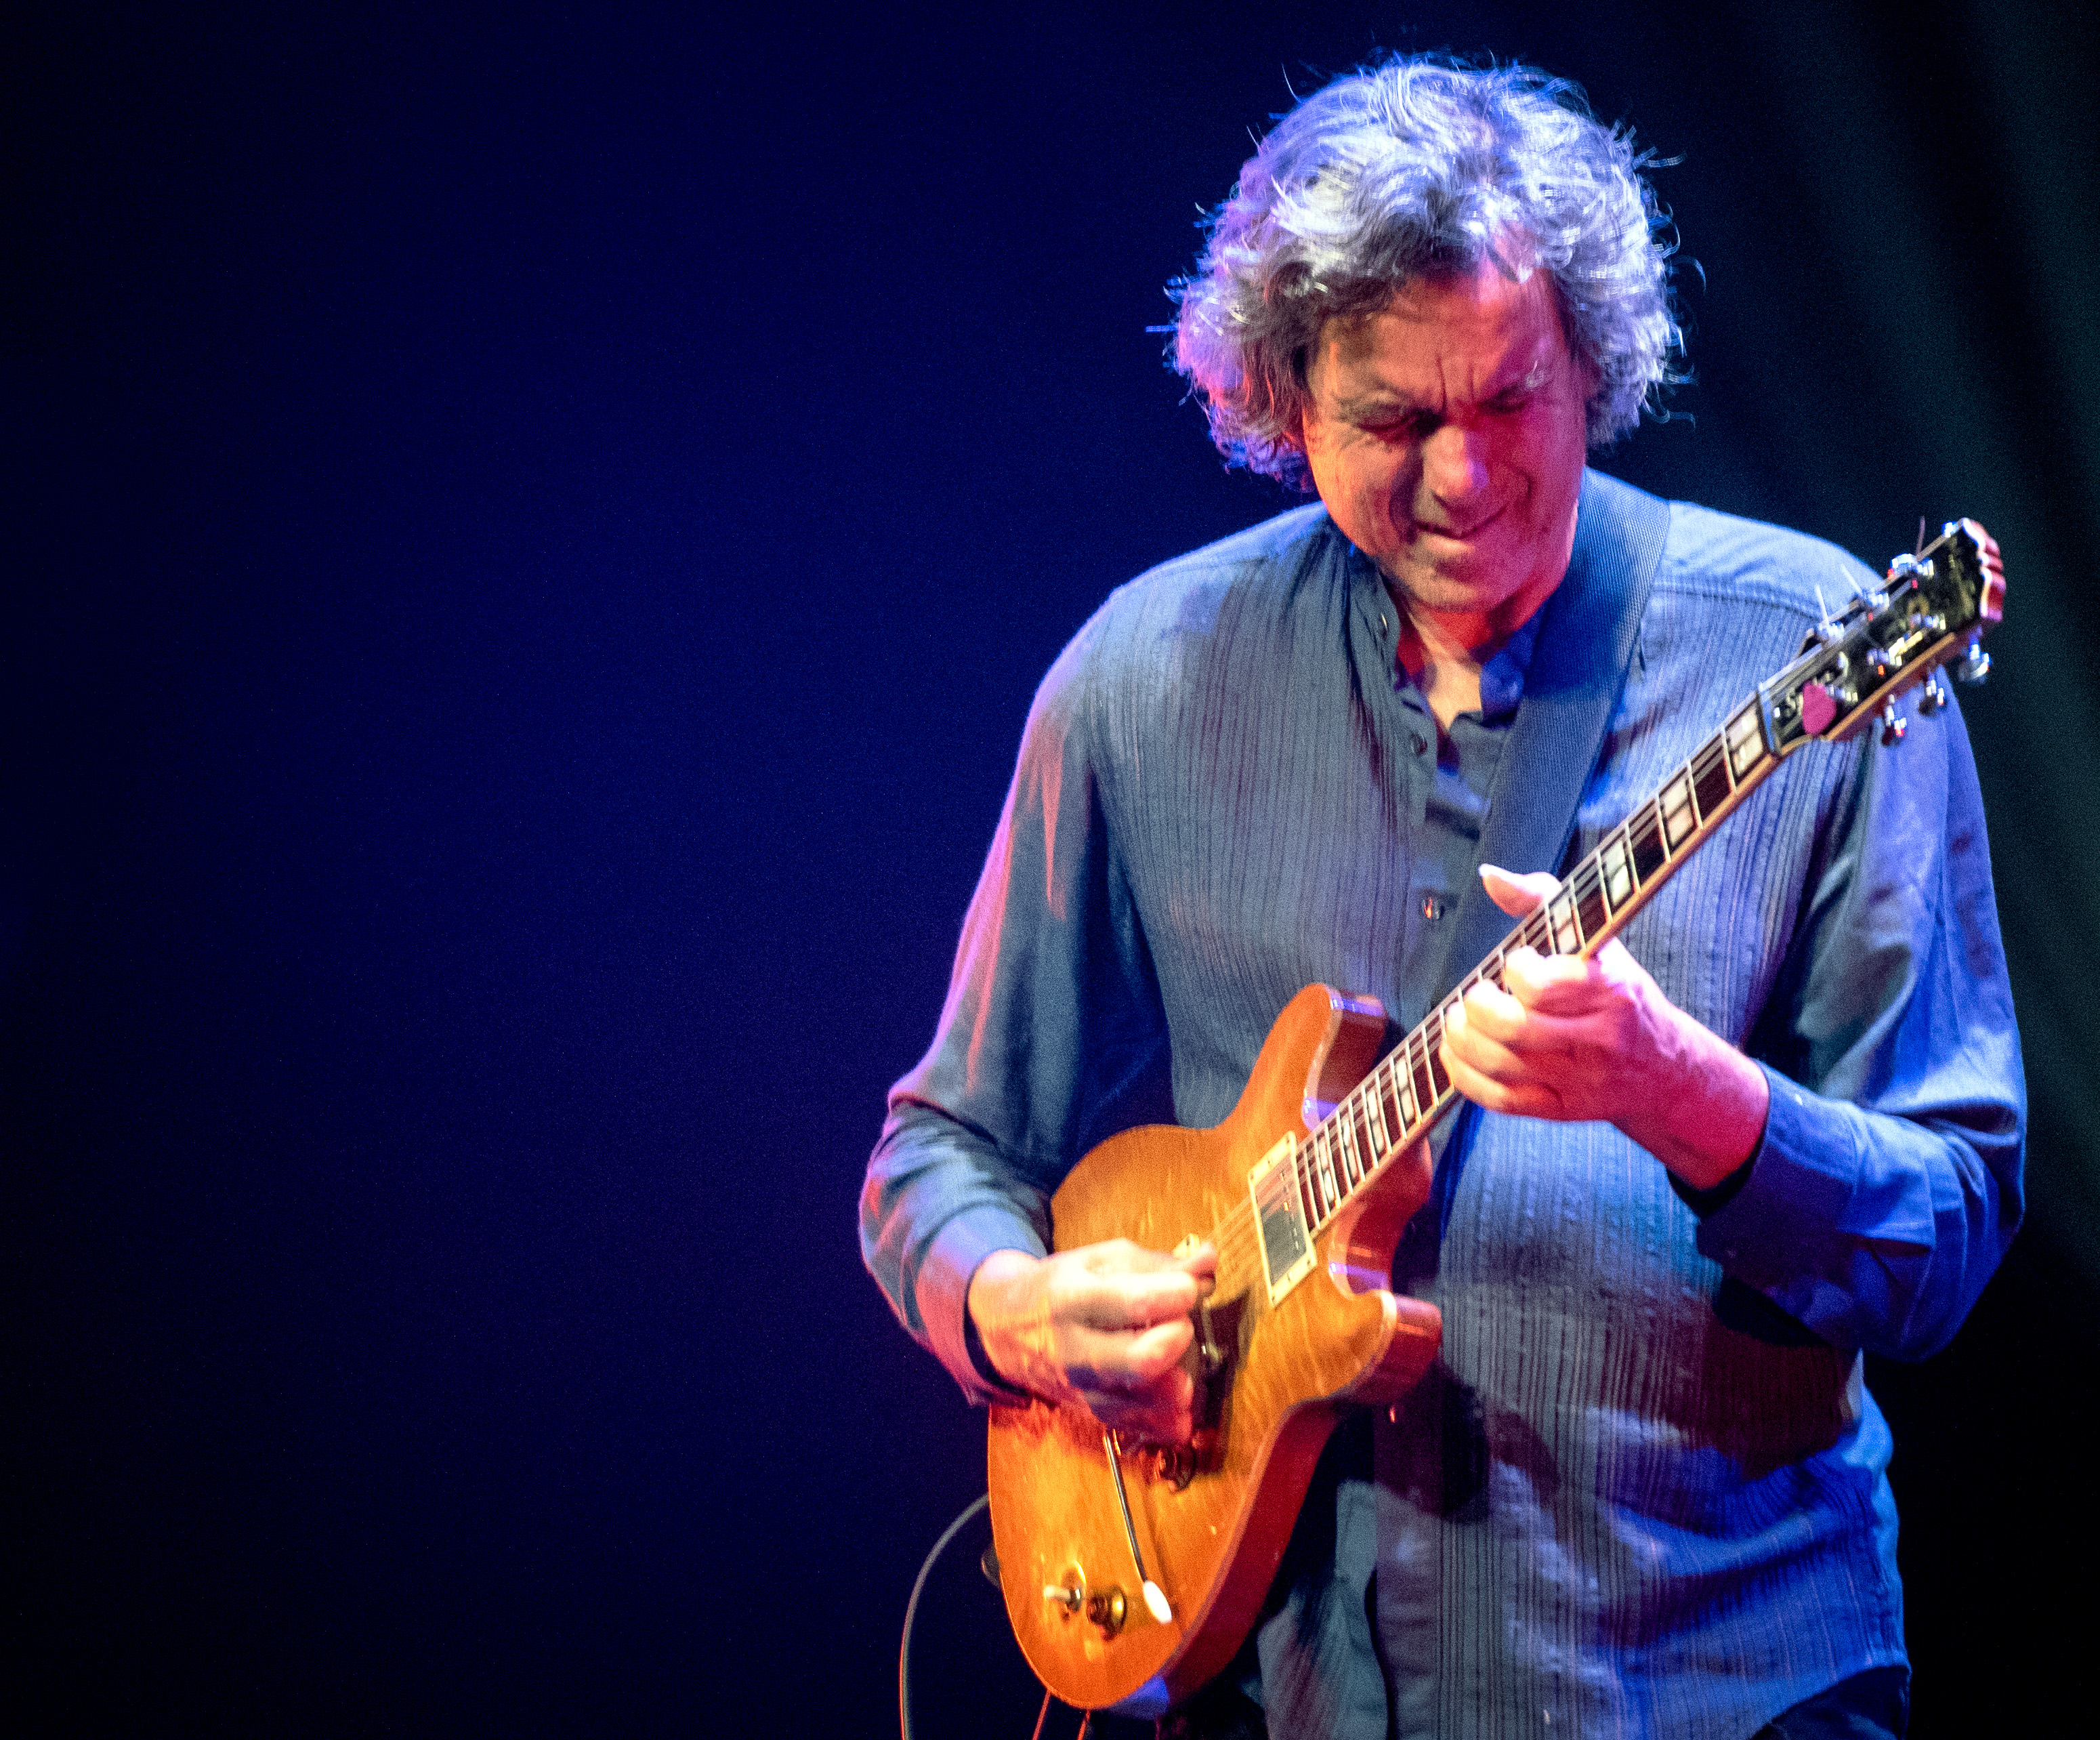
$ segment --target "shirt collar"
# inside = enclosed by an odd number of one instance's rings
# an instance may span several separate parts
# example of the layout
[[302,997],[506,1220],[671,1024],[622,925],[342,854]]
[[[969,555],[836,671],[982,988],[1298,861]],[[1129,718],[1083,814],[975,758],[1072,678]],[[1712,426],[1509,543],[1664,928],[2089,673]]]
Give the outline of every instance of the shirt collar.
[[[1481,717],[1487,723],[1503,720],[1515,713],[1520,700],[1541,624],[1551,594],[1483,666],[1480,673]],[[1389,620],[1383,613],[1395,607],[1383,576],[1369,556],[1345,538],[1343,542],[1361,598],[1383,628]],[[1396,657],[1396,646],[1388,639],[1387,655],[1396,687],[1409,688],[1412,682]]]
[[1524,682],[1543,613],[1542,607],[1533,613],[1482,666],[1480,675],[1482,718],[1491,722],[1514,713],[1522,696]]

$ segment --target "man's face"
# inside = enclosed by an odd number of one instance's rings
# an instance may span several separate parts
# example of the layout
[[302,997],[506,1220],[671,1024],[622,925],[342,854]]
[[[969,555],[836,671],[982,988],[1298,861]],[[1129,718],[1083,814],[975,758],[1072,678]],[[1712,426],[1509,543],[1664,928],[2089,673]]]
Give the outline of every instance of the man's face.
[[1518,284],[1489,261],[1469,276],[1414,281],[1378,314],[1330,320],[1322,329],[1307,373],[1311,400],[1302,425],[1308,459],[1319,493],[1340,529],[1376,562],[1401,603],[1418,618],[1427,611],[1471,645],[1518,627],[1561,580],[1569,559],[1586,448],[1585,406],[1590,381],[1568,350],[1546,274],[1533,271]]

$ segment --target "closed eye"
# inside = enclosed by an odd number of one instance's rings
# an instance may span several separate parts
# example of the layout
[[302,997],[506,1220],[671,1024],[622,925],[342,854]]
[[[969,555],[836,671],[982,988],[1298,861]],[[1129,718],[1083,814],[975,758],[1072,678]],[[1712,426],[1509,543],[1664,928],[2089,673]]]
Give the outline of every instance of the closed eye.
[[1501,392],[1484,403],[1482,409],[1491,414],[1504,415],[1519,412],[1527,408],[1542,389],[1547,384],[1549,373],[1544,361],[1535,362],[1522,378],[1512,382]]
[[1390,443],[1424,440],[1440,426],[1442,419],[1436,413],[1419,411],[1403,416],[1364,424],[1366,432],[1379,439]]

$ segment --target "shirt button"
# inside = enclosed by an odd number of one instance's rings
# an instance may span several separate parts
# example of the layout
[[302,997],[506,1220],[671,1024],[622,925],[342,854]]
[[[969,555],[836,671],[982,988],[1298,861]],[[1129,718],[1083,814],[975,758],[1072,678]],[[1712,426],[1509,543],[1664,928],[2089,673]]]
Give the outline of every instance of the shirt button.
[[1427,747],[1427,740],[1423,735],[1418,731],[1410,733],[1410,742],[1413,751],[1418,757],[1426,753]]
[[1432,922],[1440,920],[1445,911],[1445,903],[1441,899],[1434,895],[1426,895],[1420,904],[1423,919]]

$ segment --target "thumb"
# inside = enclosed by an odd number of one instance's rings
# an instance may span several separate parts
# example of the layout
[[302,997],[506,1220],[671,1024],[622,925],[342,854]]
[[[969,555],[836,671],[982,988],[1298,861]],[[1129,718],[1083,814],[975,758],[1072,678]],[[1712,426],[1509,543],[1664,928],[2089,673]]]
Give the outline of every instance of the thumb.
[[1518,875],[1488,864],[1481,864],[1479,872],[1487,893],[1502,911],[1512,916],[1524,916],[1559,890],[1559,879],[1543,872]]

